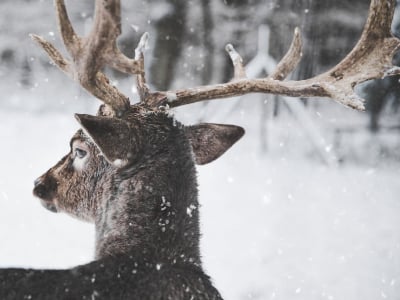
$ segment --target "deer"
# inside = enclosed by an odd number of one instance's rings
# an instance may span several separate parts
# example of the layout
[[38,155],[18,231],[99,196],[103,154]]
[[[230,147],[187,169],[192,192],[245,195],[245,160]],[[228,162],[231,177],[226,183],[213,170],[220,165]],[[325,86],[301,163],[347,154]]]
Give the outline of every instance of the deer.
[[[220,157],[244,135],[244,129],[235,125],[203,123],[192,125],[184,125],[175,119],[170,109],[197,102],[253,93],[267,93],[298,97],[321,97],[330,98],[350,108],[364,110],[363,101],[354,91],[356,85],[367,80],[400,74],[400,69],[392,64],[393,55],[400,47],[400,40],[391,34],[390,28],[395,6],[395,0],[372,0],[367,21],[360,39],[352,51],[332,69],[313,78],[297,81],[285,80],[301,59],[301,31],[296,28],[291,46],[272,74],[264,78],[247,79],[242,59],[232,45],[227,45],[226,49],[234,66],[234,76],[231,82],[169,91],[151,91],[145,80],[144,55],[148,34],[142,36],[132,59],[124,55],[117,47],[117,38],[121,33],[120,0],[96,0],[93,30],[84,38],[76,34],[69,19],[64,0],[54,0],[61,37],[71,59],[67,59],[49,42],[35,34],[31,38],[42,47],[56,66],[102,102],[96,115],[78,114],[74,115],[81,127],[70,140],[70,151],[54,166],[34,182],[34,195],[39,198],[43,206],[53,212],[64,212],[78,219],[94,223],[96,238],[95,257],[92,262],[69,269],[59,270],[19,269],[14,268],[0,269],[0,299],[223,299],[203,268],[199,247],[200,231],[198,191],[195,166],[209,163]],[[131,104],[129,98],[116,88],[102,71],[105,66],[136,76],[139,102]]]

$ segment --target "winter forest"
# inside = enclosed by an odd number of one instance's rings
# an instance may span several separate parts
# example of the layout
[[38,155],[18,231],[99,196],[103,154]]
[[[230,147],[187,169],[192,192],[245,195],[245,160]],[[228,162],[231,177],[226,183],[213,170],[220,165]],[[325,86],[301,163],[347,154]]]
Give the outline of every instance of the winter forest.
[[[352,110],[326,98],[310,99],[258,94],[198,103],[174,109],[175,117],[184,124],[203,122],[234,124],[245,127],[246,135],[219,159],[207,165],[198,167],[202,259],[206,270],[225,299],[300,299],[355,300],[400,299],[400,76],[365,82],[356,91],[366,99],[366,112]],[[0,267],[51,268],[67,268],[92,261],[94,251],[94,230],[92,225],[74,219],[64,214],[53,214],[43,208],[32,194],[33,181],[69,151],[69,139],[79,127],[73,113],[95,114],[100,102],[51,64],[48,57],[29,37],[30,33],[40,34],[63,51],[51,0],[1,0],[0,6]],[[122,0],[122,33],[118,44],[125,55],[132,57],[141,34],[149,32],[149,44],[145,53],[146,80],[153,90],[168,90],[229,81],[233,74],[232,65],[224,49],[231,42],[243,58],[249,78],[268,75],[288,49],[296,26],[302,30],[304,48],[301,62],[289,78],[297,80],[315,76],[335,65],[352,49],[359,38],[368,13],[369,0],[200,0]],[[75,30],[83,36],[91,27],[95,1],[66,0],[66,5]],[[135,102],[138,98],[133,77],[106,69],[113,83]],[[400,37],[400,0],[396,8],[392,32]],[[396,55],[394,63],[400,66],[400,55]]]

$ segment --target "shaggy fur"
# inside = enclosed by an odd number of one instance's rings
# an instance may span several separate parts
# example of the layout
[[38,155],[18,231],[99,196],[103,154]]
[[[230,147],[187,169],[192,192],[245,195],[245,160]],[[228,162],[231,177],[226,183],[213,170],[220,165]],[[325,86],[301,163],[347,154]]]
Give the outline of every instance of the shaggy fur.
[[208,163],[221,155],[243,135],[243,128],[231,125],[203,124],[187,127],[176,121],[164,111],[151,110],[139,104],[132,107],[125,115],[118,119],[103,115],[100,108],[98,116],[76,115],[83,128],[71,138],[71,151],[57,164],[35,182],[34,194],[41,199],[43,206],[54,212],[65,212],[83,220],[94,222],[96,231],[96,261],[70,270],[42,270],[8,269],[0,270],[0,299],[222,299],[202,269],[199,248],[199,209],[195,163]]

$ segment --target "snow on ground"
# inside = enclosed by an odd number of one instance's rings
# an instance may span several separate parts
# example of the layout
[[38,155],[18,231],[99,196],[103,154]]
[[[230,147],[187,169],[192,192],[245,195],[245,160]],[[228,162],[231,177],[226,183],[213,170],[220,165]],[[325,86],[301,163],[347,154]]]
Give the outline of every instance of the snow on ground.
[[[227,120],[215,116],[209,119],[215,122],[231,122],[245,127],[247,132],[242,140],[216,162],[199,168],[202,233],[202,250],[205,267],[225,299],[336,299],[355,300],[400,299],[400,164],[375,166],[349,163],[336,167],[326,167],[307,147],[307,138],[292,132],[301,131],[292,120],[279,121],[270,127],[270,151],[265,155],[260,155],[259,136],[257,129],[256,110],[245,107]],[[90,261],[93,255],[94,232],[92,226],[60,214],[54,214],[44,209],[32,195],[33,180],[58,161],[68,150],[69,139],[78,126],[70,112],[37,113],[12,111],[0,111],[0,266],[63,268]]]

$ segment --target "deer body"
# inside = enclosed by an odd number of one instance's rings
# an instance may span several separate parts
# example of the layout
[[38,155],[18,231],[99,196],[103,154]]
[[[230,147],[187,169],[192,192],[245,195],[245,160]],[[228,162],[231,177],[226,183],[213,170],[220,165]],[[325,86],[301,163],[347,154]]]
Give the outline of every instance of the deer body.
[[[41,198],[43,205],[54,212],[63,211],[81,219],[94,222],[96,231],[96,261],[70,270],[24,270],[12,269],[0,271],[0,299],[19,299],[29,295],[34,299],[81,299],[84,295],[88,300],[92,296],[101,299],[222,299],[201,267],[199,240],[200,236],[195,162],[191,144],[197,143],[205,136],[211,137],[210,132],[218,132],[230,137],[231,144],[243,135],[241,127],[214,124],[185,127],[166,113],[146,110],[137,104],[120,120],[104,116],[97,117],[84,115],[77,116],[83,128],[74,135],[71,141],[71,151],[57,164],[36,181],[34,194]],[[121,150],[123,141],[128,152]],[[114,136],[114,130],[125,133]],[[197,138],[198,130],[203,133]],[[204,133],[206,127],[210,134]],[[193,127],[196,133],[190,133]]]
[[110,257],[97,260],[91,263],[68,270],[40,270],[18,269],[6,269],[0,270],[0,297],[5,300],[26,299],[52,300],[57,299],[150,299],[222,299],[217,291],[212,285],[209,278],[200,268],[190,264],[184,264],[164,265],[151,263],[143,260],[143,256],[137,257],[122,255],[118,257]]

